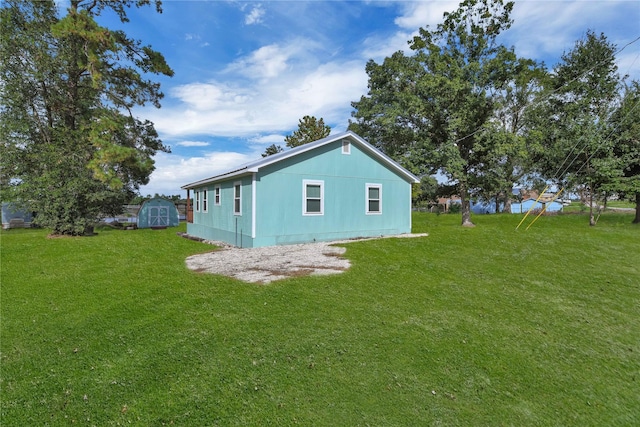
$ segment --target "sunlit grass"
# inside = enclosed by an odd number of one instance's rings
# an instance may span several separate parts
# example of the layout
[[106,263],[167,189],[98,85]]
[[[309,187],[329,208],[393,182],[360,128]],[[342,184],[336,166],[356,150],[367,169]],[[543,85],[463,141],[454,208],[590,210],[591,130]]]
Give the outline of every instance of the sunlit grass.
[[542,217],[528,230],[514,230],[522,215],[474,216],[475,229],[460,228],[458,215],[415,214],[413,231],[430,233],[426,238],[367,241],[345,245],[353,268],[338,276],[294,278],[268,285],[256,285],[187,270],[184,261],[187,255],[210,250],[209,246],[177,237],[176,229],[124,231],[102,230],[95,237],[47,239],[45,230],[14,230],[1,233],[1,425],[81,425],[387,425],[637,425],[640,415],[640,228],[631,224],[632,215],[603,214],[596,228],[582,215]]

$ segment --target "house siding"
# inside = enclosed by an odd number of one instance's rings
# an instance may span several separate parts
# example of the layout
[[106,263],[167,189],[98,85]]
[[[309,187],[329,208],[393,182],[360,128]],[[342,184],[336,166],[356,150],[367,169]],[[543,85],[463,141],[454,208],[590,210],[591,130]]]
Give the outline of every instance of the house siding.
[[[411,228],[410,207],[411,185],[405,180],[352,143],[350,154],[342,154],[342,141],[336,141],[320,148],[266,167],[258,173],[256,204],[256,246],[262,246],[342,239],[408,233]],[[320,215],[302,215],[304,180],[324,181],[324,213]],[[382,188],[382,215],[366,215],[366,184],[380,184]]]
[[[224,241],[239,247],[253,247],[251,225],[252,210],[251,197],[252,192],[251,185],[251,176],[242,176],[203,187],[194,189],[194,191],[202,191],[208,188],[208,212],[193,211],[193,223],[187,223],[187,233],[193,235],[210,240]],[[234,191],[236,181],[241,183],[241,215],[234,215]],[[220,205],[214,203],[215,188],[220,185]]]

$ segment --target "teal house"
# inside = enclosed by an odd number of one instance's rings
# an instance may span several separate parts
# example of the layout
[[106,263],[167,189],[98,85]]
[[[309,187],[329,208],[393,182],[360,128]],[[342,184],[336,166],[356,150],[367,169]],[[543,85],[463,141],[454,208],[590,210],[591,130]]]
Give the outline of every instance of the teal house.
[[209,240],[223,241],[239,247],[256,247],[403,234],[411,232],[411,187],[419,179],[353,132],[344,132],[269,156],[218,175],[185,185],[188,200],[187,217],[187,234]]

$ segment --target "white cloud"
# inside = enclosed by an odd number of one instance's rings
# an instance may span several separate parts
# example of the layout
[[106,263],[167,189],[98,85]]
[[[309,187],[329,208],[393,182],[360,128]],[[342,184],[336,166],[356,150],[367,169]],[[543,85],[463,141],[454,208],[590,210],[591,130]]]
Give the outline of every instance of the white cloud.
[[538,58],[547,53],[568,50],[572,47],[574,42],[572,29],[577,26],[586,31],[584,21],[580,22],[581,10],[584,14],[584,9],[590,8],[589,4],[572,2],[547,2],[537,3],[531,2],[516,3],[512,16],[514,20],[514,24],[511,29],[504,33],[504,37],[516,41],[517,54],[525,57]]
[[[518,55],[533,58],[552,58],[546,66],[552,67],[559,60],[563,53],[571,51],[577,41],[586,35],[587,30],[592,30],[599,33],[616,26],[623,26],[634,20],[633,16],[640,18],[640,10],[634,2],[624,1],[566,1],[546,1],[542,2],[530,1],[516,2],[512,16],[514,20],[512,28],[503,34],[504,40],[509,40],[504,44],[514,44]],[[605,33],[609,41],[618,44],[619,48],[630,40],[616,40],[614,35],[610,31]],[[637,25],[629,28],[629,35],[637,36]],[[622,68],[629,60],[620,60],[621,72],[626,72]],[[627,50],[623,54],[628,55]]]
[[[316,60],[306,62],[309,51],[294,47],[293,43],[282,47],[271,45],[261,48],[238,60],[222,74],[226,81],[213,80],[182,85],[171,89],[162,109],[151,112],[150,117],[161,134],[175,138],[187,138],[192,135],[247,137],[281,132],[295,127],[301,117],[308,114],[324,118],[326,123],[342,122],[345,126],[350,115],[352,101],[358,100],[362,94],[366,93],[367,79],[363,60],[326,62],[318,65]],[[229,78],[231,74],[246,76],[245,80]]]
[[426,1],[398,2],[401,9],[401,14],[393,20],[398,28],[396,32],[391,36],[385,35],[372,35],[364,41],[363,57],[367,59],[372,59],[380,63],[387,57],[398,51],[410,52],[409,42],[414,36],[418,35],[418,29],[428,27],[433,30],[438,24],[442,22],[444,12],[449,12],[454,11],[458,8],[459,0],[448,1]]
[[405,30],[414,31],[421,27],[429,26],[435,28],[436,25],[442,22],[444,12],[451,12],[457,10],[460,1],[455,0],[453,1],[438,1],[410,2],[402,3],[403,7],[403,14],[394,20],[395,24]]
[[304,76],[287,90],[287,104],[291,105],[296,111],[296,115],[301,116],[300,112],[305,111],[324,117],[327,122],[327,114],[321,114],[328,110],[332,111],[350,107],[351,102],[359,99],[362,94],[366,93],[367,78],[362,61],[352,61],[348,62],[334,62],[323,64],[314,71]]
[[266,135],[257,135],[248,139],[251,144],[260,146],[274,144],[284,145],[285,135],[279,134],[268,134]]
[[248,25],[258,24],[263,22],[263,18],[265,14],[265,10],[263,9],[261,5],[259,5],[255,7],[245,16],[245,24]]
[[[215,109],[236,104],[244,104],[249,98],[249,92],[241,88],[234,88],[226,84],[220,83],[204,83],[196,82],[173,88],[170,92],[171,95],[187,105],[192,109],[199,110],[208,110]],[[191,110],[185,110],[187,116]]]
[[287,49],[283,49],[277,45],[274,44],[262,47],[252,53],[248,58],[235,62],[228,67],[228,71],[238,71],[245,76],[251,78],[273,78],[287,69],[287,61],[296,51],[297,47],[291,44]]
[[200,157],[183,158],[177,155],[165,153],[159,153],[155,156],[156,168],[151,176],[149,184],[141,188],[140,193],[144,195],[157,193],[166,195],[179,194],[186,195],[186,191],[180,190],[180,186],[222,173],[232,168],[256,159],[256,153],[244,154],[233,152],[210,152]]
[[298,65],[303,64],[310,68],[316,62],[315,55],[321,47],[316,43],[307,39],[294,39],[287,43],[279,44],[270,44],[259,48],[248,55],[237,60],[227,66],[224,73],[232,75],[236,73],[248,78],[255,80],[259,80],[270,79],[276,77]]
[[208,146],[211,144],[210,143],[202,141],[181,141],[175,144],[175,145],[179,146],[188,147],[203,147]]
[[407,54],[410,50],[408,41],[412,39],[414,35],[417,35],[417,31],[413,33],[399,31],[390,37],[382,37],[375,36],[367,38],[364,42],[364,49],[362,54],[364,59],[372,59],[377,62],[380,63],[387,57],[398,51],[403,51]]
[[640,50],[637,46],[634,50],[629,51],[625,50],[617,57],[618,72],[622,75],[629,75],[631,79],[636,79],[640,78],[639,74],[640,66]]

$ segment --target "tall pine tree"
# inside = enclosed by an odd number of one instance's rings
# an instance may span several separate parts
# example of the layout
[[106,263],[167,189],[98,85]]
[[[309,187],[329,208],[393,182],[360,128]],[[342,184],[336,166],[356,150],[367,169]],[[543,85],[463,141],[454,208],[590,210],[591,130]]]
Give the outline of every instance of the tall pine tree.
[[313,116],[305,116],[299,120],[299,125],[297,130],[293,132],[293,134],[285,137],[286,146],[292,148],[311,142],[327,137],[330,134],[331,130],[330,126],[324,124],[323,118],[317,119]]
[[[146,184],[154,167],[153,156],[158,151],[169,151],[159,139],[152,123],[133,116],[132,108],[150,103],[159,108],[162,95],[158,83],[145,79],[144,74],[174,75],[163,56],[139,41],[131,39],[122,31],[113,31],[100,26],[94,18],[106,9],[114,11],[122,22],[127,22],[126,8],[150,4],[149,0],[116,2],[105,0],[71,0],[65,15],[60,13],[54,1],[25,2],[17,0],[8,0],[0,10],[2,44],[0,52],[0,78],[3,82],[0,115],[1,142],[3,154],[0,159],[2,199],[20,201],[36,213],[36,223],[51,228],[54,234],[80,235],[90,233],[100,215],[116,213],[140,186]],[[161,13],[160,2],[155,2],[156,10]]]

